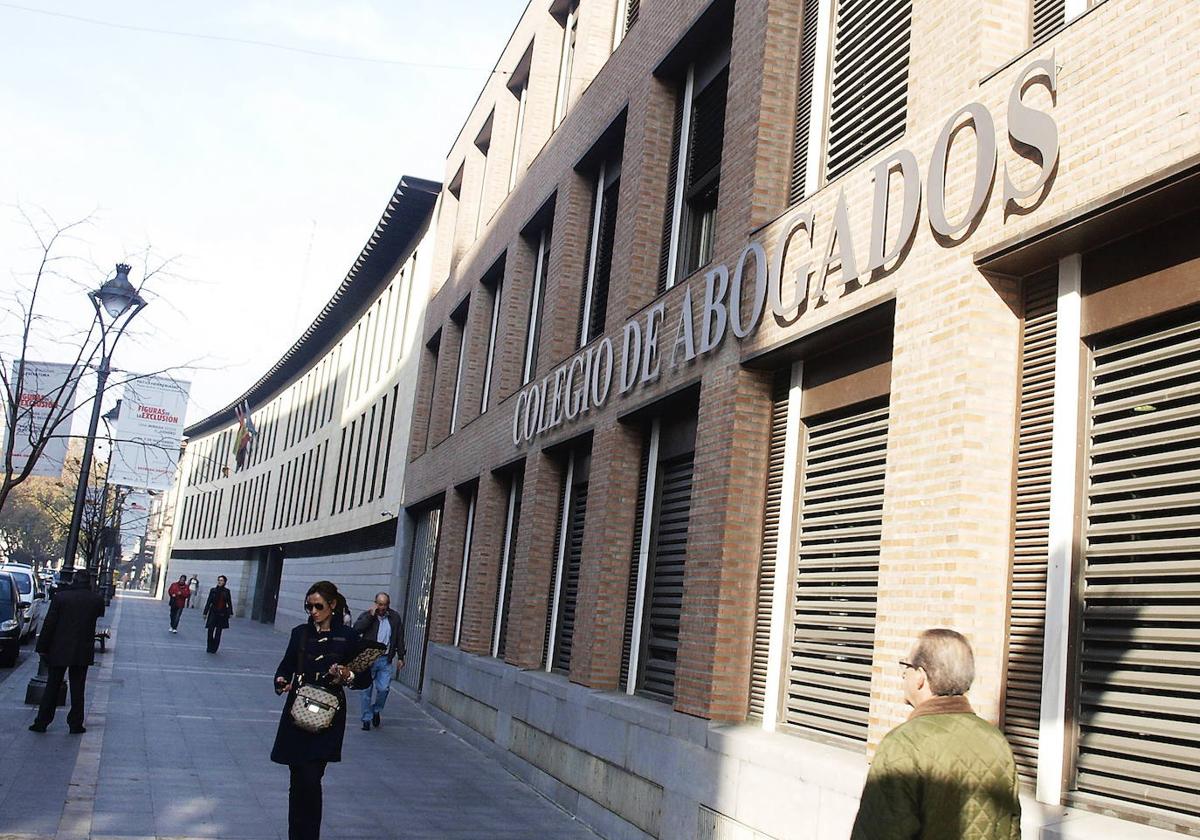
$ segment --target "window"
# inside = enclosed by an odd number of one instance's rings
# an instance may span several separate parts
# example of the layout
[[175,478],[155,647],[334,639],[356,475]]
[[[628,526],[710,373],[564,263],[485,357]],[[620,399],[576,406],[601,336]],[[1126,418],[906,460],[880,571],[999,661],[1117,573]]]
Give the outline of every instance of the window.
[[544,300],[547,270],[548,268],[551,228],[547,225],[534,235],[536,244],[533,286],[527,323],[526,338],[522,385],[528,383],[532,378],[536,369],[538,346],[541,328],[541,312]]
[[725,44],[701,61],[688,65],[676,107],[671,161],[668,173],[668,195],[663,257],[660,263],[659,292],[663,292],[710,261],[714,244],[728,79],[729,45]]
[[604,333],[616,226],[621,168],[620,156],[602,163],[597,174],[589,235],[588,258],[579,325],[579,347]]
[[449,434],[454,434],[457,429],[457,423],[460,404],[463,376],[467,346],[466,339],[466,331],[469,299],[462,302],[456,311],[451,316],[451,322],[457,327],[458,337],[458,356],[449,429]]
[[511,192],[515,186],[520,170],[522,143],[528,98],[529,74],[532,57],[532,45],[530,45],[510,77],[508,88],[517,101],[517,109],[509,174],[506,191]]
[[509,481],[509,490],[505,521],[505,528],[498,581],[497,600],[492,648],[492,655],[503,659],[505,651],[507,626],[512,598],[513,560],[520,521],[521,497],[523,490],[523,472],[518,471],[512,474]]
[[1030,16],[1031,30],[1031,46],[1037,46],[1048,40],[1064,28],[1070,22],[1081,15],[1097,2],[1097,0],[1031,0]]
[[546,670],[567,674],[570,670],[580,582],[590,466],[590,448],[571,450],[568,457],[561,494],[556,548],[557,558],[551,586],[550,609],[547,618],[546,649],[547,653]]
[[637,20],[640,10],[640,0],[620,0],[616,4],[616,16],[614,27],[613,51],[619,45],[628,31]]
[[630,575],[630,608],[627,612],[621,671],[627,691],[665,702],[673,701],[689,529],[696,426],[695,405],[686,410],[673,412],[671,421],[656,418],[650,423],[643,452],[641,480],[635,512],[635,535]]
[[564,118],[568,109],[571,92],[578,24],[578,0],[571,0],[566,4],[564,23],[564,29],[553,123],[553,127],[557,128]]
[[483,280],[485,290],[490,286],[491,300],[491,310],[488,329],[487,348],[484,367],[484,379],[482,389],[480,407],[480,415],[488,410],[491,393],[492,372],[495,356],[495,349],[503,292],[504,257],[502,257]]
[[845,173],[904,134],[906,124],[908,74],[912,0],[842,0],[837,5],[836,35],[834,40],[827,148],[826,177],[831,180]]
[[479,184],[473,238],[478,238],[480,226],[484,217],[484,206],[486,195],[486,189],[488,165],[488,155],[491,143],[494,120],[494,110],[488,117],[476,138],[474,144],[481,154],[481,160],[479,166]]
[[454,646],[460,645],[463,615],[472,543],[473,530],[477,497],[477,487],[472,487],[469,492],[460,575],[453,641]]

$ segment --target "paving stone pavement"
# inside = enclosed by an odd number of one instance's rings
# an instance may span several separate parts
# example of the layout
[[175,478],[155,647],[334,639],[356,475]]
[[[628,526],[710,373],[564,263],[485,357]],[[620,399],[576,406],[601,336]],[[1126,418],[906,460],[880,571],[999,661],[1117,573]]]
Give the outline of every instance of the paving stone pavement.
[[[36,670],[36,655],[25,647],[19,666],[0,681],[0,838],[93,838],[97,840],[160,838],[220,838],[262,840],[286,838],[287,769],[268,761],[282,701],[274,695],[270,681],[287,637],[267,625],[235,618],[217,655],[207,654],[200,610],[186,610],[178,634],[169,634],[166,605],[143,596],[121,593],[107,612],[114,638],[89,674],[87,734],[70,737],[61,708],[47,735],[26,731],[34,709],[23,705],[25,685]],[[593,840],[597,836],[472,747],[446,731],[396,688],[392,689],[380,728],[364,733],[357,724],[358,694],[349,694],[350,712],[342,763],[328,766],[324,787],[323,838],[401,838],[451,840],[541,838]]]

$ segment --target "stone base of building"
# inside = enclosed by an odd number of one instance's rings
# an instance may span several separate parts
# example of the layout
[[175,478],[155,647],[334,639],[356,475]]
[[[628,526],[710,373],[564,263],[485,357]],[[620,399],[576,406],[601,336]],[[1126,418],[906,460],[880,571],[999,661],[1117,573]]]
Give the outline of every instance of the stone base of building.
[[[495,659],[466,654],[451,646],[429,645],[421,700],[424,707],[450,730],[500,762],[513,773],[608,840],[800,840],[838,840],[849,836],[867,769],[866,755],[784,734],[766,732],[750,723],[739,725],[718,724],[676,712],[660,702],[574,685],[561,675],[522,670]],[[1023,799],[1023,837],[1027,840],[1080,840],[1101,837],[1125,840],[1160,840],[1177,835],[1121,820]]]

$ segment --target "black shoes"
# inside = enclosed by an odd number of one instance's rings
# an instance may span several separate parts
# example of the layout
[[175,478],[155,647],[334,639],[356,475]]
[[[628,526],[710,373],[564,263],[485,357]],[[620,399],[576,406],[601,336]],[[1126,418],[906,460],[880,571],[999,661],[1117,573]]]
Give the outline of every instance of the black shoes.
[[28,727],[29,731],[40,733],[44,733],[47,731],[47,727],[45,724],[41,724],[34,722]]
[[370,731],[371,727],[371,723],[365,721],[362,723],[362,727],[363,731]]
[[83,734],[87,731],[85,727],[81,726],[77,727],[73,727],[69,729],[69,733],[75,735]]
[[374,727],[379,727],[381,724],[381,718],[379,713],[375,713],[372,719],[372,723]]

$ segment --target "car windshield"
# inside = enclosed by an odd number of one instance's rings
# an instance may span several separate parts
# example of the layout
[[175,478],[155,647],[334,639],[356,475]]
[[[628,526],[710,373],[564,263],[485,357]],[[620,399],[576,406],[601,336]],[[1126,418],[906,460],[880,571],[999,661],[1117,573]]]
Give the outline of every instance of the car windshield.
[[10,620],[14,618],[13,611],[13,599],[11,577],[4,573],[0,573],[0,622]]

